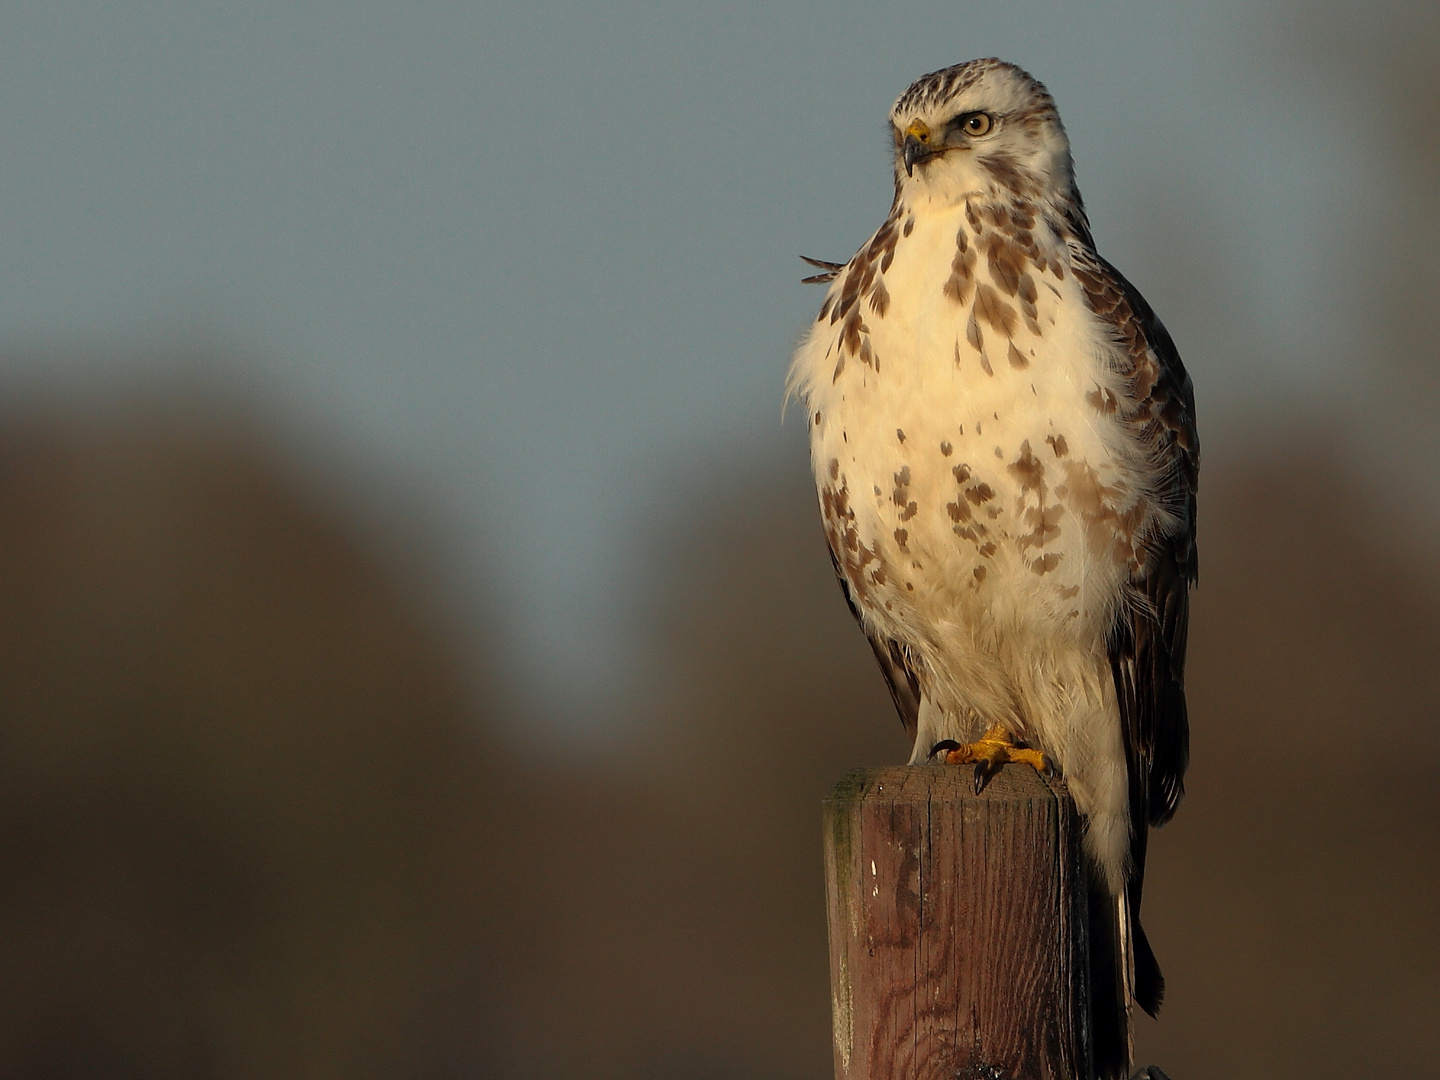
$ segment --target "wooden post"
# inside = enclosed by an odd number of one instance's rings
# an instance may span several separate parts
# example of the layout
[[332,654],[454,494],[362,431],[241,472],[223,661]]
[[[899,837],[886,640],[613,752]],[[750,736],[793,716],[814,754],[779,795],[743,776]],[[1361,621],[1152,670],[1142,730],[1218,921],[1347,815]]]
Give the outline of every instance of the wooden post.
[[842,779],[825,802],[825,841],[836,1078],[845,1080],[1091,1080],[1093,1073],[1088,1039],[1085,936],[1087,892],[1081,859],[1078,816],[1061,780],[1045,780],[1028,766],[1007,765],[977,797],[970,767],[930,765],[854,771]]

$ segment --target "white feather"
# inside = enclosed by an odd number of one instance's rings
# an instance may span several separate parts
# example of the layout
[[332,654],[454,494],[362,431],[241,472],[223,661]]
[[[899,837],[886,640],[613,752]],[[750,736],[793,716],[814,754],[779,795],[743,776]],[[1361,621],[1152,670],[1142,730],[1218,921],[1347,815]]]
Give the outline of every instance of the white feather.
[[[1130,836],[1126,758],[1105,639],[1122,598],[1127,568],[1099,543],[1059,492],[1081,467],[1128,505],[1149,500],[1152,467],[1125,427],[1086,400],[1093,391],[1124,394],[1113,332],[1090,311],[1070,266],[1067,239],[1040,214],[1033,233],[1049,269],[1030,268],[1038,286],[1038,335],[1019,325],[1009,343],[986,325],[983,356],[966,339],[971,306],[944,293],[960,233],[974,249],[986,229],[971,224],[976,207],[1000,196],[971,159],[955,151],[900,179],[896,223],[910,223],[882,277],[890,301],[884,311],[860,299],[872,362],[846,354],[841,338],[845,321],[822,316],[799,344],[787,388],[807,404],[814,470],[819,488],[845,489],[860,544],[875,554],[885,580],[868,582],[857,601],[868,630],[906,644],[917,659],[923,699],[912,762],[921,762],[939,739],[972,740],[994,722],[1053,756],[1088,823],[1085,843],[1115,894],[1123,889]],[[992,492],[990,499],[957,506],[985,529],[983,540],[961,538],[951,505],[964,497],[956,465]],[[1068,147],[1057,121],[1039,153],[1048,181],[1070,188]],[[1037,514],[1059,505],[1056,534],[1026,546]],[[1026,488],[1018,465],[1029,455],[1044,468],[1044,489]],[[853,262],[831,285],[831,311],[856,266]],[[1016,368],[1008,359],[1011,343],[1028,363]],[[1054,555],[1054,567],[1037,574],[1036,560]],[[989,284],[982,254],[972,276]]]

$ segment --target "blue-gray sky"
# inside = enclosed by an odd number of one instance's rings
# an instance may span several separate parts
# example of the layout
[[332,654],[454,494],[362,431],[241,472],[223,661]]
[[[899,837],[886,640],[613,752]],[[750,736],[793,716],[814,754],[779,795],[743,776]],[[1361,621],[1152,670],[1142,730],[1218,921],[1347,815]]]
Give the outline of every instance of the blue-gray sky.
[[[890,195],[885,116],[892,99],[918,74],[978,55],[1019,62],[1048,84],[1067,123],[1100,248],[1136,281],[1170,325],[1195,376],[1210,455],[1225,455],[1225,431],[1286,397],[1338,398],[1353,384],[1347,323],[1335,314],[1324,246],[1347,228],[1346,191],[1366,168],[1339,84],[1333,99],[1281,62],[1287,29],[1238,0],[1164,4],[540,2],[521,5],[157,1],[7,5],[0,15],[0,341],[11,354],[115,356],[196,339],[222,346],[221,375],[253,387],[338,446],[354,481],[410,482],[444,525],[454,594],[510,619],[519,656],[556,702],[575,702],[622,670],[626,607],[619,599],[649,527],[689,476],[711,475],[733,453],[795,455],[799,440],[780,435],[780,394],[789,350],[821,299],[799,283],[798,253],[847,258],[884,216]],[[28,360],[4,384],[64,379],[64,360]],[[117,359],[116,386],[135,375]]]

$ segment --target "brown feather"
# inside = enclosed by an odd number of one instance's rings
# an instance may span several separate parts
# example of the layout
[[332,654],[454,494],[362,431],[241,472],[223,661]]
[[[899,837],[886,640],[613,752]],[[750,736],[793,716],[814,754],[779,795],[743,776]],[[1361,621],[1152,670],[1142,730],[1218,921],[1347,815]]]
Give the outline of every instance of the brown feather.
[[1129,363],[1129,393],[1121,411],[1161,469],[1164,485],[1157,498],[1174,521],[1158,522],[1143,540],[1144,560],[1128,583],[1129,601],[1121,607],[1109,634],[1108,647],[1119,705],[1129,772],[1132,874],[1127,886],[1134,945],[1136,1002],[1153,1016],[1163,1000],[1164,980],[1139,920],[1148,827],[1162,825],[1172,817],[1183,795],[1189,748],[1188,716],[1184,688],[1184,666],[1188,629],[1188,591],[1199,575],[1195,540],[1199,450],[1192,385],[1169,333],[1137,290],[1118,271],[1086,245],[1075,252],[1074,270],[1093,312],[1111,325]]
[[831,561],[848,607],[865,634],[880,667],[903,725],[908,735],[913,739],[918,726],[921,691],[913,660],[906,648],[896,641],[874,634],[866,626],[839,558],[831,546],[830,551]]
[[816,259],[801,255],[801,259],[808,264],[822,270],[822,273],[802,278],[801,282],[806,284],[829,283],[844,269],[845,264]]

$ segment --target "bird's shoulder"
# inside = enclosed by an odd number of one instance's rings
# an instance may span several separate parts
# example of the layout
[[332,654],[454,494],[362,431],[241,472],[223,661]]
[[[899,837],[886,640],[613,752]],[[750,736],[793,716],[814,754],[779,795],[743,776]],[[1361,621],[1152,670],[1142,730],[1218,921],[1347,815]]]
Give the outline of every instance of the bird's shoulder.
[[1111,329],[1125,389],[1124,417],[1151,462],[1153,514],[1142,542],[1143,556],[1127,587],[1131,599],[1117,613],[1108,641],[1129,762],[1132,820],[1159,826],[1171,817],[1184,793],[1183,780],[1188,760],[1188,719],[1184,691],[1184,665],[1188,635],[1189,587],[1197,580],[1196,500],[1200,454],[1192,383],[1170,334],[1138,289],[1088,244],[1073,245],[1072,267],[1091,311]]
[[1070,265],[1089,311],[1108,328],[1117,347],[1115,355],[1126,390],[1126,419],[1142,433],[1150,447],[1178,470],[1177,480],[1193,494],[1197,484],[1200,448],[1196,419],[1193,384],[1171,335],[1139,290],[1087,241],[1073,238],[1069,245]]

